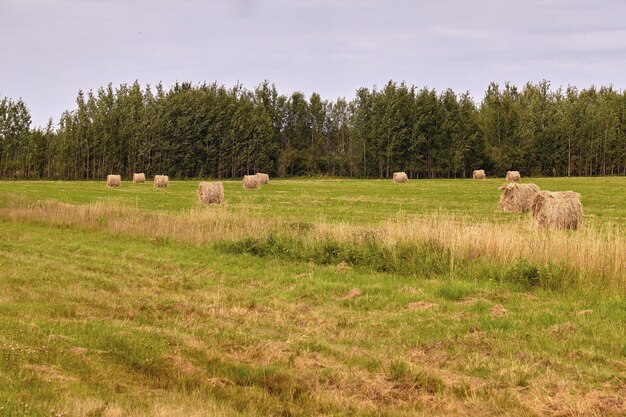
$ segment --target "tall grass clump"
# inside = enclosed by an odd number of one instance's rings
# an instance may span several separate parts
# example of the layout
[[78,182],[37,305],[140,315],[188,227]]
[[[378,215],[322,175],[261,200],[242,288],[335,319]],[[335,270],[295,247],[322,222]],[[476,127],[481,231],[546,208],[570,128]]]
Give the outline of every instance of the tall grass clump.
[[[451,217],[443,213],[419,217],[400,217],[368,228],[345,223],[331,223],[321,220],[306,224],[296,219],[251,216],[246,212],[220,206],[212,210],[192,209],[176,214],[149,212],[108,202],[74,205],[55,202],[31,202],[18,198],[5,198],[0,201],[0,217],[14,221],[25,220],[55,225],[107,230],[111,232],[145,236],[151,239],[169,240],[190,244],[219,244],[229,252],[249,253],[259,256],[274,256],[325,264],[345,262],[355,266],[364,266],[380,271],[426,276],[445,274],[475,261],[499,264],[506,270],[522,261],[541,268],[538,281],[531,272],[528,278],[519,278],[529,286],[544,285],[557,288],[566,282],[568,286],[596,287],[626,293],[626,254],[623,231],[616,226],[586,227],[576,231],[537,229],[524,218],[503,225],[460,217]],[[506,280],[516,280],[516,273],[512,273]]]

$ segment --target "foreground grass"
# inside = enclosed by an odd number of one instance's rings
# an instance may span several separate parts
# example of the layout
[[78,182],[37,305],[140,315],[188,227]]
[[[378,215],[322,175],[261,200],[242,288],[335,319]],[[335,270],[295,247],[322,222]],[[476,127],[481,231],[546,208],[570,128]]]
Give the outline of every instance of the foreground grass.
[[0,401],[4,415],[52,415],[63,412],[72,415],[380,415],[495,415],[504,412],[522,415],[617,415],[624,412],[626,337],[624,326],[625,298],[522,290],[517,286],[487,281],[448,280],[434,275],[431,279],[372,272],[365,269],[228,254],[215,248],[138,238],[126,240],[108,232],[3,221],[0,236],[0,280],[3,290],[0,308]]
[[[379,415],[398,416],[421,415],[622,415],[626,414],[626,311],[623,230],[617,220],[624,211],[610,209],[610,193],[592,187],[585,195],[602,207],[581,232],[548,232],[529,229],[523,216],[499,217],[485,222],[481,214],[487,195],[453,205],[454,195],[470,196],[473,182],[453,194],[441,193],[445,214],[428,197],[409,197],[379,182],[286,182],[251,193],[227,183],[227,207],[194,208],[194,183],[175,183],[166,193],[150,189],[106,190],[103,198],[86,195],[86,204],[47,202],[62,186],[77,187],[70,196],[82,199],[79,189],[91,183],[33,183],[43,190],[33,193],[27,184],[3,192],[0,207],[0,390],[0,415],[151,416]],[[313,200],[314,184],[327,216],[320,220],[319,208],[304,207]],[[434,205],[428,216],[413,216],[402,208]],[[364,205],[342,202],[374,198],[370,218]],[[285,190],[307,189],[303,202]],[[366,188],[379,197],[355,195]],[[276,198],[284,198],[295,206],[277,204]]]

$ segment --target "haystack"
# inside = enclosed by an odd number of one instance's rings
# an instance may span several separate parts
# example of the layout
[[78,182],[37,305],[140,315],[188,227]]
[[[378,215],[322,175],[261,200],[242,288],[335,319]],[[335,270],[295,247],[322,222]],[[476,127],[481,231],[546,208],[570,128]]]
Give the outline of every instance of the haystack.
[[133,183],[145,183],[145,174],[143,173],[134,173],[133,176]]
[[530,210],[535,226],[539,227],[559,229],[578,229],[582,224],[583,211],[580,199],[580,194],[570,191],[555,192],[541,191],[534,196]]
[[245,175],[243,178],[243,188],[246,189],[256,189],[260,188],[260,182],[259,178],[255,175]]
[[519,182],[521,177],[519,171],[507,171],[506,176],[506,181],[509,182]]
[[224,199],[224,190],[222,182],[208,182],[204,181],[199,183],[197,194],[198,199],[201,204],[219,204],[223,203]]
[[169,177],[166,175],[155,175],[154,180],[153,186],[156,188],[167,188],[169,183]]
[[107,187],[119,187],[121,184],[121,176],[119,175],[107,175],[106,184]]
[[486,177],[485,171],[483,170],[474,170],[472,176],[473,179],[485,179]]
[[404,172],[394,172],[393,175],[393,182],[396,183],[404,183],[408,181],[408,177],[406,173]]
[[269,184],[269,175],[264,173],[257,173],[256,176],[258,177],[260,184]]
[[538,186],[534,184],[529,184],[509,183],[498,188],[499,190],[503,190],[503,192],[500,199],[499,206],[504,212],[525,212],[529,211],[534,197],[540,190]]

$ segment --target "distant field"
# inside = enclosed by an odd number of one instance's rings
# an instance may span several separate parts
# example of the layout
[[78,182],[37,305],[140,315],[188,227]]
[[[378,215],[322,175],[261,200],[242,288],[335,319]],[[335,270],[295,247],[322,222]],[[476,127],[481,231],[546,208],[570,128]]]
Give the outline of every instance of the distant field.
[[194,194],[198,181],[172,181],[167,191],[125,181],[120,189],[107,189],[102,182],[0,182],[0,415],[15,416],[416,416],[626,416],[626,177],[531,179],[543,189],[576,191],[582,195],[586,224],[580,231],[549,231],[532,229],[527,214],[514,215],[497,212],[500,180],[415,180],[399,186],[383,180],[278,179],[258,190],[242,190],[240,181],[225,181],[226,204],[222,207],[200,207]]
[[[344,221],[363,224],[371,224],[394,217],[398,214],[421,215],[443,210],[451,214],[499,222],[526,215],[512,215],[499,212],[497,205],[500,193],[497,188],[504,183],[502,179],[472,180],[413,180],[406,184],[392,184],[391,180],[303,179],[272,180],[271,185],[258,191],[242,190],[241,181],[224,181],[226,206],[233,209],[241,209],[266,216],[287,216],[306,221],[317,220],[321,217],[331,221]],[[75,204],[99,201],[116,201],[125,205],[151,211],[179,212],[197,206],[195,192],[199,181],[171,181],[168,190],[153,190],[151,183],[141,184],[124,181],[120,189],[106,189],[104,181],[56,182],[52,181],[32,182],[0,182],[0,193],[8,193],[38,200],[53,200]],[[569,190],[579,192],[582,197],[586,218],[592,224],[612,222],[626,225],[626,177],[595,177],[591,178],[546,178],[526,179],[522,181],[536,183],[540,188],[554,191]]]

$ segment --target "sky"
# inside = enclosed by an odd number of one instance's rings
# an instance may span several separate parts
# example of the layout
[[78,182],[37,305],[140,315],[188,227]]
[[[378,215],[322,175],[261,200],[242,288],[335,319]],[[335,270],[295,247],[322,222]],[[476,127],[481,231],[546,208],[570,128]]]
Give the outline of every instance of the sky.
[[572,85],[582,88],[609,84],[618,89],[626,89],[626,0],[472,0],[411,1],[407,0],[176,0],[0,0],[0,97],[22,98],[30,109],[34,125],[44,125],[51,116],[56,122],[63,111],[74,109],[78,90],[95,90],[110,83],[172,84],[177,81],[212,82],[231,86],[239,82],[251,90],[266,79],[275,84],[281,94],[318,92],[324,99],[352,98],[359,87],[383,86],[390,80],[441,91],[450,88],[459,93],[468,91],[479,103],[489,83],[509,81],[521,87],[527,82],[550,81],[553,88]]

